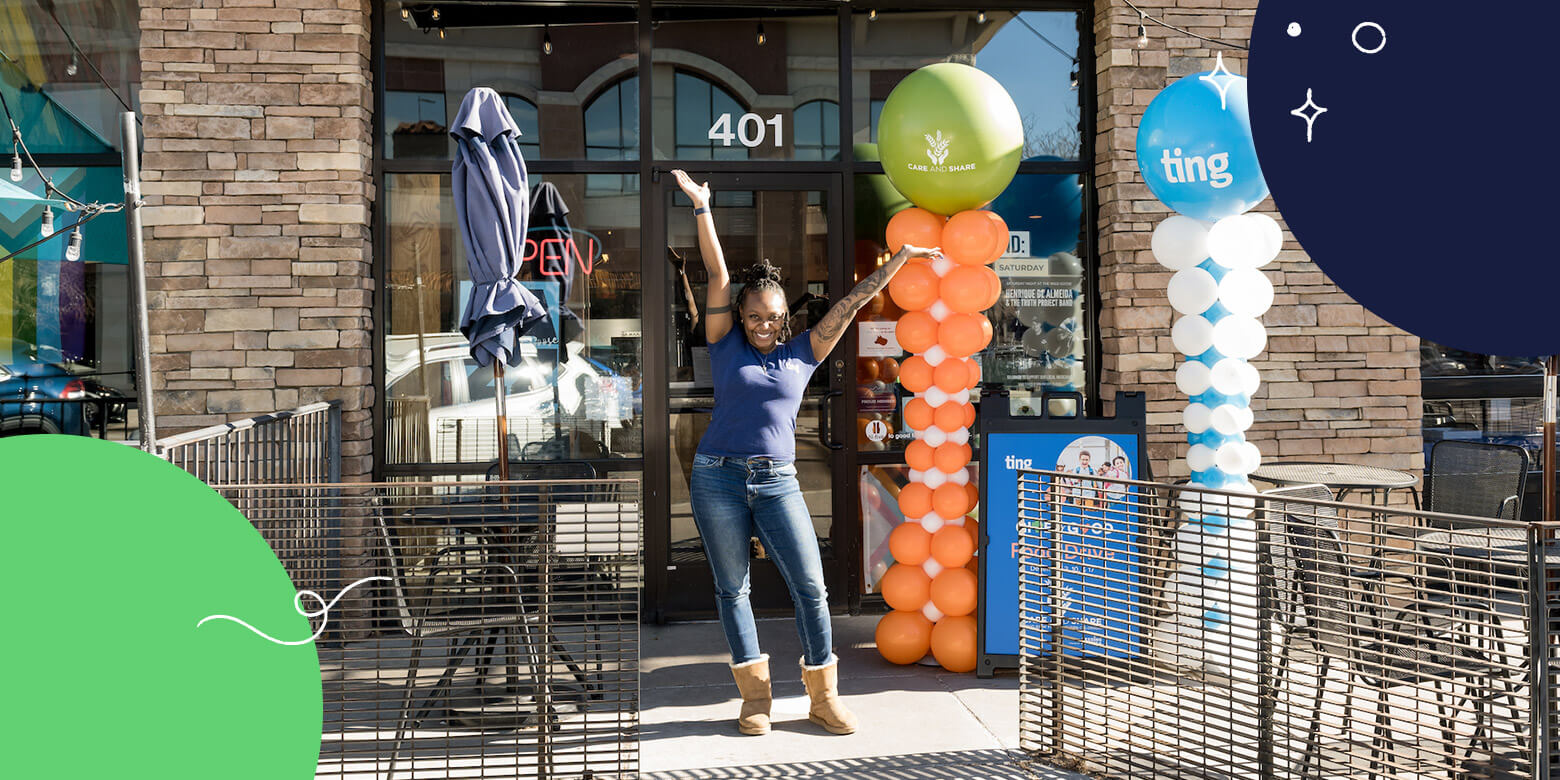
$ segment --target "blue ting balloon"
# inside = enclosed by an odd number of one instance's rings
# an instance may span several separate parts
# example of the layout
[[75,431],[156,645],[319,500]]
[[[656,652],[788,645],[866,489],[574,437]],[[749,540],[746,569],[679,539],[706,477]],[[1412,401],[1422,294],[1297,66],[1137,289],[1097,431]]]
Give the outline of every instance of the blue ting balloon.
[[1214,220],[1249,211],[1269,195],[1258,161],[1247,111],[1247,79],[1220,71],[1184,76],[1161,91],[1145,111],[1137,138],[1138,165],[1147,185],[1156,197],[1177,212],[1197,219]]

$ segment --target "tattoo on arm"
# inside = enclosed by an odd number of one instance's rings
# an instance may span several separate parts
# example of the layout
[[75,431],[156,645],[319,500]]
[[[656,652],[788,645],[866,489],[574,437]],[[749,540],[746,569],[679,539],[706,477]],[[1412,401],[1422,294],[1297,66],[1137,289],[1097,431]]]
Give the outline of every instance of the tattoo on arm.
[[876,294],[885,287],[894,273],[903,262],[902,258],[897,264],[893,261],[881,267],[861,282],[833,307],[814,329],[820,337],[830,342],[836,341],[858,311]]

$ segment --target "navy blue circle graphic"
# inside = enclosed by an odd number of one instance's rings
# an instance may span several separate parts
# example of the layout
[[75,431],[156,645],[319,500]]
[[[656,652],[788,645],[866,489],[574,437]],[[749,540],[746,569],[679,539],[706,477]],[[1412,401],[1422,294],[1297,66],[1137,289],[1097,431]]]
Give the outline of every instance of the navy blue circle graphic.
[[1554,73],[1546,36],[1560,26],[1560,4],[1335,3],[1306,0],[1262,0],[1255,20],[1248,70],[1252,127],[1264,176],[1287,225],[1318,266],[1349,295],[1382,318],[1427,340],[1483,354],[1529,356],[1559,353],[1560,253],[1554,245],[1557,168],[1555,129],[1541,75]]

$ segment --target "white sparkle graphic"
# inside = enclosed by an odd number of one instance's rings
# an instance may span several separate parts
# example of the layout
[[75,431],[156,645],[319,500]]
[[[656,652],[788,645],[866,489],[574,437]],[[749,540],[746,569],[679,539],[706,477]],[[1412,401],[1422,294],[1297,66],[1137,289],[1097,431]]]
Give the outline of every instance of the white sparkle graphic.
[[[1351,38],[1354,46],[1361,52],[1367,54],[1374,54],[1380,52],[1384,47],[1386,43],[1386,34],[1382,26],[1374,22],[1367,21],[1361,23],[1354,28]],[[1360,43],[1359,38],[1359,33],[1365,28],[1374,28],[1380,36],[1380,42],[1373,48],[1367,48]]]
[[1291,37],[1299,37],[1302,31],[1299,22],[1291,22],[1287,28],[1287,34]]
[[[1315,103],[1313,98],[1312,89],[1308,88],[1306,101],[1302,106],[1291,111],[1289,114],[1305,119],[1307,123],[1307,143],[1312,142],[1313,125],[1316,118],[1328,110]],[[1310,114],[1305,111],[1311,109]]]
[[1202,75],[1199,79],[1213,83],[1219,92],[1221,100],[1221,109],[1227,110],[1227,92],[1231,84],[1240,77],[1228,70],[1224,63],[1221,51],[1217,56],[1215,69],[1210,73]]

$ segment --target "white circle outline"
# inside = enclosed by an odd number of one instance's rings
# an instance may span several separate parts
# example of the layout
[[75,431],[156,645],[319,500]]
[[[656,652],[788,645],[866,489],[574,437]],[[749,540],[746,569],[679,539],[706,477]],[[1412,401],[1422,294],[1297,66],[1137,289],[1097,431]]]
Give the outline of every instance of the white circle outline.
[[[1374,54],[1379,52],[1384,48],[1387,38],[1384,28],[1375,22],[1367,21],[1359,24],[1355,27],[1351,35],[1351,40],[1356,49],[1362,53],[1369,54]],[[1374,27],[1381,35],[1381,41],[1374,49],[1365,49],[1358,41],[1358,32],[1367,27]]]

